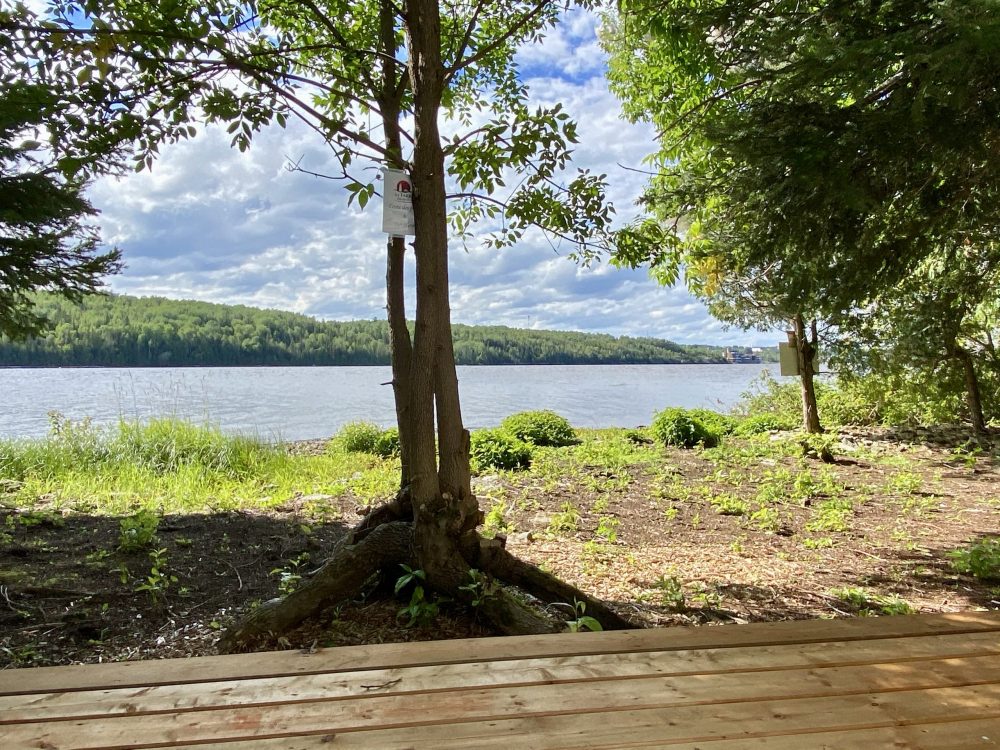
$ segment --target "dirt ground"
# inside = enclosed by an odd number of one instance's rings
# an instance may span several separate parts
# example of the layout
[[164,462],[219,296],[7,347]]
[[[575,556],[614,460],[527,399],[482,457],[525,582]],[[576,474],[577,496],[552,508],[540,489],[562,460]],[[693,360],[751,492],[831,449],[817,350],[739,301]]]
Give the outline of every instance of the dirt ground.
[[[980,580],[954,571],[947,553],[1000,532],[997,449],[974,453],[955,449],[967,435],[957,432],[856,430],[840,433],[835,463],[742,447],[737,440],[724,452],[645,448],[654,460],[577,462],[563,472],[554,453],[546,473],[483,475],[474,484],[492,528],[507,536],[508,549],[604,599],[640,625],[661,626],[1000,608],[1000,581]],[[212,654],[221,629],[233,616],[273,596],[319,565],[325,550],[361,512],[351,497],[304,496],[271,511],[165,516],[157,529],[158,566],[149,549],[119,552],[120,518],[4,506],[0,491],[0,668]],[[431,625],[410,627],[397,614],[404,603],[381,591],[331,609],[319,620],[261,646],[269,649],[490,635],[471,612],[445,602]],[[318,450],[318,444],[303,444],[295,450]]]

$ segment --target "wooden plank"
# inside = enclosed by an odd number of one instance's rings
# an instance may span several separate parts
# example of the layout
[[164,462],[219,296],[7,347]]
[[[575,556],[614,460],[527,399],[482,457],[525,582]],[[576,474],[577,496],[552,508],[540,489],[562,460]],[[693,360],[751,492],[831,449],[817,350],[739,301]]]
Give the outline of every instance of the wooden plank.
[[780,622],[736,625],[473,639],[319,649],[314,652],[278,652],[180,659],[126,662],[112,664],[36,668],[0,671],[0,695],[117,687],[133,687],[358,670],[504,660],[552,656],[570,656],[700,648],[721,648],[923,636],[937,634],[1000,631],[1000,612],[961,612],[916,616]]
[[1000,636],[995,632],[817,644],[804,644],[726,649],[610,654],[503,661],[488,665],[464,663],[379,670],[117,689],[0,696],[0,723],[190,710],[211,707],[260,705],[365,696],[466,689],[501,685],[522,686],[618,679],[642,680],[671,676],[787,670],[811,666],[859,666],[868,664],[903,663],[986,656],[1000,654]]
[[[268,716],[245,716],[241,728],[247,740],[277,739],[268,745],[239,742],[223,745],[226,749],[277,747],[293,750],[324,747],[385,750],[493,748],[497,750],[593,750],[628,747],[665,747],[721,740],[745,741],[776,737],[799,736],[802,748],[813,748],[808,738],[814,733],[920,725],[967,720],[989,720],[1000,724],[1000,685],[805,699],[765,700],[731,704],[714,704],[583,714],[539,714],[524,718],[502,718],[463,723],[419,725],[367,731],[348,732],[304,726],[270,725]],[[111,732],[102,737],[89,732],[74,736],[68,724],[76,726],[86,722],[57,722],[41,726],[37,736],[5,735],[5,750],[26,748],[112,750],[127,748],[174,747],[189,748],[220,745],[222,738],[207,731],[189,736],[179,725],[142,730],[141,721],[128,734],[114,729],[130,719],[116,719],[102,722]]]
[[[438,727],[447,737],[465,722],[481,724],[533,716],[539,722],[562,714],[580,726],[602,731],[621,720],[614,715],[639,708],[670,716],[670,723],[702,705],[720,713],[719,725],[711,722],[681,739],[705,738],[746,720],[766,718],[771,727],[787,726],[785,713],[804,721],[800,705],[810,704],[820,713],[828,711],[824,704],[857,706],[859,695],[872,707],[890,706],[893,718],[927,722],[943,717],[1000,715],[1000,657],[993,656],[898,665],[869,665],[858,667],[814,668],[776,672],[732,673],[643,680],[639,691],[634,681],[605,681],[553,686],[507,687],[345,699],[288,704],[5,725],[4,738],[15,747],[151,747],[163,742],[190,743],[206,739],[217,742],[257,737],[334,733],[338,736],[396,728]],[[898,696],[932,695],[942,698],[940,703],[909,704]],[[862,725],[851,717],[832,729]],[[788,705],[782,709],[760,708],[772,704]]]
[[[669,745],[674,750],[740,750],[759,747],[775,750],[870,750],[874,748],[895,748],[909,750],[968,750],[974,748],[990,749],[1000,747],[1000,723],[997,718],[949,721],[945,723],[880,727],[851,730],[824,731],[777,736],[772,734],[758,737],[745,737],[735,740],[720,740],[711,738],[693,743],[681,742]],[[226,745],[227,750],[328,750],[332,747],[341,747],[340,736],[332,742],[328,734],[308,737],[239,741]],[[616,744],[590,746],[590,750],[619,750],[626,748],[662,746],[663,740],[655,739],[647,742],[628,739],[631,733],[624,731]],[[426,746],[412,737],[407,745],[384,744],[384,750],[405,746],[409,750]],[[176,750],[203,750],[205,745],[178,745]],[[476,744],[465,744],[465,748],[483,747]],[[556,744],[546,745],[547,750],[560,747]],[[523,746],[510,744],[516,749]]]

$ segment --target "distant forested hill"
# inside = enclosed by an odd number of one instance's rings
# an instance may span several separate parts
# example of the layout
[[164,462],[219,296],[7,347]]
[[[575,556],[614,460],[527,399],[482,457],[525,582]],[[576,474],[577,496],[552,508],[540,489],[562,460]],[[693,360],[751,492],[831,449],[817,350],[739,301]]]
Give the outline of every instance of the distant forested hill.
[[[122,296],[90,296],[78,307],[50,294],[38,297],[38,309],[53,323],[47,336],[16,343],[0,337],[0,366],[151,366],[388,365],[390,353],[387,324],[383,321],[324,322],[301,314],[201,302]],[[454,329],[456,356],[459,364],[721,363],[721,347],[683,346],[664,340],[566,332],[456,325]]]

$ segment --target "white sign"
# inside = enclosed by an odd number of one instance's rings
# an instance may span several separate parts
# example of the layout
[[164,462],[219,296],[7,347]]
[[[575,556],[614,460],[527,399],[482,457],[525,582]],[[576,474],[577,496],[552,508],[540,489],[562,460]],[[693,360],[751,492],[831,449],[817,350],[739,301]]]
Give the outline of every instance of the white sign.
[[412,186],[409,178],[403,170],[384,169],[382,231],[393,236],[415,235],[415,225],[412,201]]

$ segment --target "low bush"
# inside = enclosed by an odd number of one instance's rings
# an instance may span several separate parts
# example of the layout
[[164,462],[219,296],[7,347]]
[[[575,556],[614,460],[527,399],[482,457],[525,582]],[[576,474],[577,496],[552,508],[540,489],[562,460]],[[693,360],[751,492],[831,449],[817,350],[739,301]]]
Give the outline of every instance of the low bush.
[[334,438],[345,451],[352,452],[376,453],[376,448],[383,431],[379,426],[368,422],[351,422],[343,426],[338,432]]
[[733,433],[739,423],[738,420],[730,416],[705,408],[696,408],[687,410],[687,415],[699,421],[719,438]]
[[470,455],[472,467],[477,472],[493,470],[514,470],[527,468],[531,462],[531,450],[528,444],[502,430],[496,429],[485,429],[472,432],[470,443]]
[[732,433],[738,436],[748,436],[767,432],[789,430],[795,429],[798,425],[795,421],[777,414],[757,414],[738,421]]
[[717,445],[719,441],[719,435],[713,432],[700,420],[690,415],[688,411],[682,408],[670,407],[655,414],[650,429],[657,440],[666,446],[693,447],[700,444],[706,447],[711,447]]
[[520,440],[539,446],[564,446],[578,443],[575,431],[567,419],[550,410],[520,412],[512,415],[503,420],[500,427],[504,430]]
[[391,458],[400,455],[400,444],[398,428],[393,427],[380,432],[374,444],[372,452],[384,458]]

